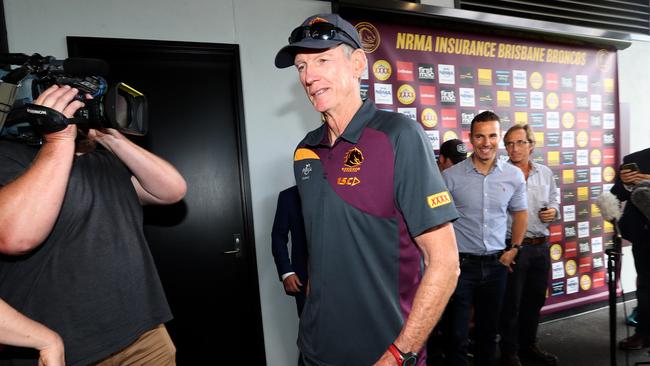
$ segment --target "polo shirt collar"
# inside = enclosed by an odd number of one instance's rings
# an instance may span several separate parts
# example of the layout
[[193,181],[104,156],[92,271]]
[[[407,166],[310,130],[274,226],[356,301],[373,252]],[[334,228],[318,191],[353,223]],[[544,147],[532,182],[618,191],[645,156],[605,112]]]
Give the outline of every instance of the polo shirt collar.
[[[354,144],[358,143],[359,140],[364,129],[373,117],[377,110],[374,103],[367,98],[363,103],[341,135],[340,138]],[[325,145],[329,145],[329,141],[327,133],[328,129],[327,124],[323,123],[318,129],[309,134],[305,140],[305,144],[312,146]]]
[[[497,169],[500,173],[503,169],[505,163],[506,165],[506,162],[502,161],[497,155],[495,159],[495,164],[492,166],[488,172],[489,175]],[[474,171],[478,172],[478,170],[476,169],[472,159],[471,156],[460,163],[465,163],[465,171],[468,173],[472,171]]]

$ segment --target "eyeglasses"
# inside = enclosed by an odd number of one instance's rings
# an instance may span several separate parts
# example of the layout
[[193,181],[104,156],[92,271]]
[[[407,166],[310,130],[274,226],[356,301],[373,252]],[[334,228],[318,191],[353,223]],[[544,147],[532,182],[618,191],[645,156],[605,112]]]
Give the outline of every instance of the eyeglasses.
[[301,41],[306,38],[311,38],[317,40],[330,40],[336,37],[337,33],[340,33],[352,41],[352,45],[358,48],[362,47],[346,32],[330,23],[320,22],[309,26],[303,26],[295,28],[292,32],[288,40],[290,44],[292,44]]
[[515,145],[519,147],[523,147],[527,145],[532,142],[525,140],[519,140],[515,141],[505,142],[505,147],[509,149],[514,147]]

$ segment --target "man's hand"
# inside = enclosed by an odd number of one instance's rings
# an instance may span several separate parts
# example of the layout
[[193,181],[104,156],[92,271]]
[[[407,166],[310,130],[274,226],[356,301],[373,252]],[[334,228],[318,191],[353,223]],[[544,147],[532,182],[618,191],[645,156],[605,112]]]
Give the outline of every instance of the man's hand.
[[283,281],[284,288],[287,293],[298,293],[300,292],[303,285],[296,274],[292,274],[285,278]]
[[513,268],[512,265],[516,263],[515,260],[517,254],[519,249],[515,249],[513,248],[509,250],[504,252],[499,259],[499,262],[508,267],[509,272],[513,272]]
[[111,128],[101,129],[102,130],[94,129],[89,129],[87,136],[89,140],[99,142],[103,147],[112,152],[113,151],[111,147],[113,143],[126,138],[120,132]]
[[59,335],[53,332],[52,338],[50,342],[45,346],[40,349],[40,356],[38,366],[65,366],[64,345],[62,340]]
[[557,213],[556,209],[553,208],[549,208],[545,210],[540,210],[538,215],[541,221],[541,222],[546,223],[553,221],[555,218]]
[[[0,188],[0,228],[0,253],[11,255],[23,255],[40,245],[49,235],[58,217],[67,186],[75,151],[75,141],[77,134],[76,125],[69,125],[64,130],[44,135],[45,142],[29,167],[16,179]],[[76,100],[77,90],[68,86],[51,86],[34,100],[34,104],[54,109],[69,118],[85,104]]]
[[14,345],[14,346],[34,348],[40,352],[39,366],[65,366],[64,353],[64,344],[62,338],[54,331],[42,324],[28,318],[0,299],[0,344]]
[[650,180],[650,175],[648,174],[640,173],[640,172],[628,169],[622,169],[619,174],[622,182],[627,185],[637,185],[640,181],[645,180]]
[[[78,93],[78,90],[69,86],[61,86],[53,85],[38,96],[36,100],[34,100],[34,104],[51,108],[63,114],[68,118],[72,118],[77,110],[83,107],[84,103],[74,99]],[[67,141],[74,141],[77,133],[77,129],[75,125],[70,125],[64,129],[64,130],[44,135],[46,142]]]

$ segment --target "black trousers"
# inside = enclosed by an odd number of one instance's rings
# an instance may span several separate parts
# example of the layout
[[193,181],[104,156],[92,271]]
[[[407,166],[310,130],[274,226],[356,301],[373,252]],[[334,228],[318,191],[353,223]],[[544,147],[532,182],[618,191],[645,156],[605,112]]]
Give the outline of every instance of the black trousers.
[[474,366],[496,366],[497,342],[500,310],[505,289],[507,274],[508,269],[495,258],[482,260],[466,259],[461,258],[460,267],[461,271],[456,288],[445,311],[445,320],[447,324],[445,346],[446,364],[450,366],[468,366],[469,326],[472,306],[474,310],[475,338]]
[[539,320],[539,313],[544,304],[548,281],[550,265],[550,257],[548,243],[522,246],[514,265],[514,271],[508,274],[506,293],[502,309],[500,330],[501,338],[501,351],[505,353],[515,353],[520,349],[525,349],[535,344]]
[[634,262],[637,273],[637,288],[636,292],[637,300],[637,315],[636,319],[638,323],[636,333],[646,336],[650,336],[650,236],[646,230],[645,240],[641,242],[636,242],[632,244],[632,249],[634,258]]

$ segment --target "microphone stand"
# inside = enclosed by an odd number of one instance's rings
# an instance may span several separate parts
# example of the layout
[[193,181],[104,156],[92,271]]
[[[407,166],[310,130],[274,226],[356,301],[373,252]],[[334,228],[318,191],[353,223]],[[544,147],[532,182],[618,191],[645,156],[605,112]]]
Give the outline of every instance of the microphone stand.
[[616,219],[612,219],[611,223],[614,227],[613,246],[604,251],[607,255],[608,269],[609,311],[610,348],[610,363],[612,366],[616,366],[617,362],[616,355],[616,342],[617,312],[616,308],[617,292],[616,284],[618,279],[617,274],[620,270],[620,259],[622,255],[622,239],[619,233]]

